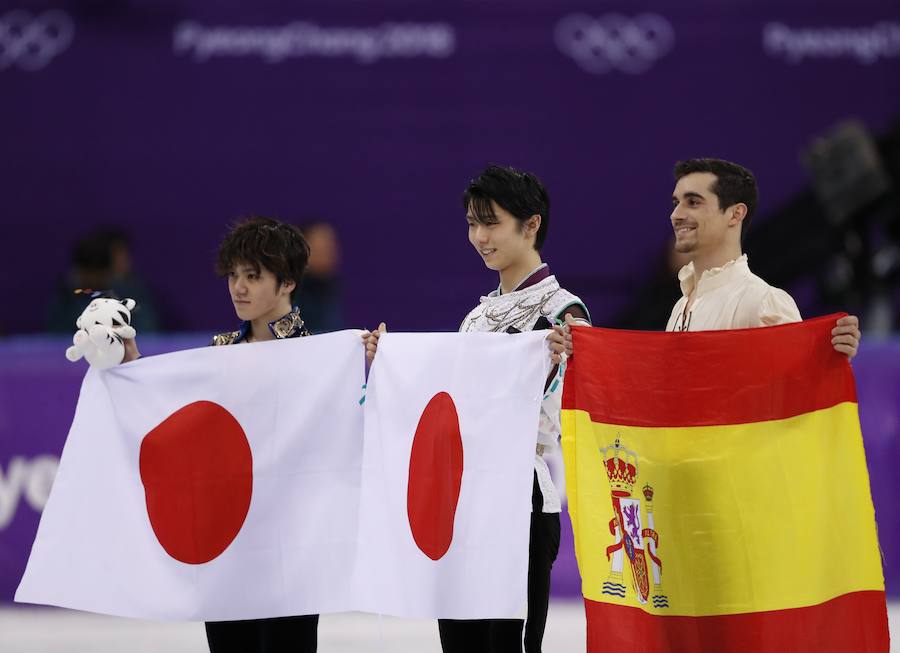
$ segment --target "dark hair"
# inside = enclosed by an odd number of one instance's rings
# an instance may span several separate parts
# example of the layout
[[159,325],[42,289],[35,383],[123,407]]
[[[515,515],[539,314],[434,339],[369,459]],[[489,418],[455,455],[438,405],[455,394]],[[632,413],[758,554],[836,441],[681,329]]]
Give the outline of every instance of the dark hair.
[[258,272],[262,267],[272,272],[276,277],[279,285],[287,281],[293,281],[298,287],[308,261],[309,247],[301,232],[296,226],[265,217],[251,217],[235,224],[221,242],[217,256],[216,271],[219,276],[227,276],[237,264],[243,263],[253,266]]
[[548,194],[540,179],[530,173],[492,164],[487,167],[479,176],[471,180],[463,195],[463,207],[471,210],[473,217],[482,224],[495,224],[498,220],[491,205],[493,201],[516,218],[521,225],[533,215],[541,215],[541,223],[537,231],[534,247],[538,252],[542,248],[548,230],[550,204]]
[[754,176],[751,171],[735,163],[719,159],[705,158],[699,158],[677,162],[674,168],[674,174],[676,182],[685,176],[694,173],[713,173],[717,178],[710,188],[711,192],[717,196],[720,210],[724,211],[728,207],[741,203],[747,205],[747,214],[741,224],[741,241],[748,230],[757,205],[758,197],[758,187]]
[[83,270],[96,271],[108,271],[112,264],[112,255],[114,246],[120,244],[129,245],[129,237],[123,230],[113,227],[100,227],[88,233],[79,240],[72,254],[72,259],[75,265]]

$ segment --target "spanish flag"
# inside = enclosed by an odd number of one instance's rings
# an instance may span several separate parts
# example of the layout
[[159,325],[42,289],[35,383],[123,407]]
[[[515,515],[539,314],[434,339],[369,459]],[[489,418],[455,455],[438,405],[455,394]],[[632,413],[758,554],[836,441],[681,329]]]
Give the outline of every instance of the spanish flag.
[[566,373],[562,417],[568,500],[587,616],[588,652],[778,652],[888,652],[889,640],[883,577],[852,372],[846,357],[831,349],[830,332],[838,315],[769,328],[677,334],[619,331],[584,327],[573,329],[575,354]]

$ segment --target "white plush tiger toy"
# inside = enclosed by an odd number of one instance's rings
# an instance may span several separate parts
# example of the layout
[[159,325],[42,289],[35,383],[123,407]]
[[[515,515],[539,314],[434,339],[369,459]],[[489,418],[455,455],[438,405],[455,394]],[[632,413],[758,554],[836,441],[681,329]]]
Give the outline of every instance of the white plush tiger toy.
[[73,337],[73,345],[66,350],[66,358],[74,362],[84,357],[91,366],[101,370],[120,364],[124,357],[124,347],[123,340],[134,338],[136,333],[131,324],[131,311],[137,303],[132,299],[121,300],[106,298],[93,299],[76,321],[77,331]]

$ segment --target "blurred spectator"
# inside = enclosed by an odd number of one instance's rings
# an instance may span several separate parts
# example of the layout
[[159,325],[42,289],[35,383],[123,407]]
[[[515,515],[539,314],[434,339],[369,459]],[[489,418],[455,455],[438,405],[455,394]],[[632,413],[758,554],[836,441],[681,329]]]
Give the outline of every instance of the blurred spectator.
[[75,328],[75,321],[90,301],[90,296],[83,294],[75,294],[75,289],[88,289],[107,292],[119,298],[130,297],[136,301],[137,307],[132,313],[132,324],[140,334],[159,330],[158,312],[146,284],[133,273],[129,236],[123,231],[115,228],[100,228],[83,236],[72,253],[72,266],[68,274],[59,284],[49,310],[48,331],[53,332],[71,333]]
[[325,221],[314,221],[300,227],[310,247],[310,255],[306,271],[296,294],[295,298],[307,327],[313,334],[338,330],[344,328],[340,296],[340,285],[337,276],[340,260],[340,254],[337,234],[333,226]]

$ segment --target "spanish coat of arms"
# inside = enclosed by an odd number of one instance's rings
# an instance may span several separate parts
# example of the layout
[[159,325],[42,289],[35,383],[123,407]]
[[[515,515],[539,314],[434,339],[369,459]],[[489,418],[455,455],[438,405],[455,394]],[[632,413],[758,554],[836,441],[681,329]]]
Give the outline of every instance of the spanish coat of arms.
[[617,438],[613,444],[600,449],[609,481],[614,518],[609,521],[609,529],[616,542],[606,549],[606,556],[610,564],[610,573],[602,588],[602,594],[625,598],[627,590],[624,580],[624,568],[626,559],[631,571],[632,588],[639,603],[645,604],[650,600],[655,608],[668,608],[668,598],[663,592],[661,576],[662,563],[657,554],[660,540],[654,525],[653,503],[654,489],[647,483],[642,488],[645,511],[641,511],[641,500],[632,496],[633,489],[637,481],[639,468],[637,454],[627,449]]

